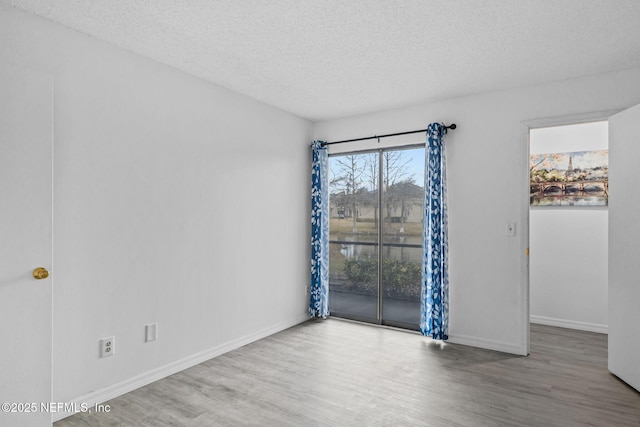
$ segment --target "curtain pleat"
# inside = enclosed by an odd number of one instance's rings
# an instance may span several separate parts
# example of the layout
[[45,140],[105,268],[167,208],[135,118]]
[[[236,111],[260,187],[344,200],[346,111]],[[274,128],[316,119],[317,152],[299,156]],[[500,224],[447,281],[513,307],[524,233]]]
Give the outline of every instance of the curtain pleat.
[[433,123],[428,126],[426,151],[425,192],[423,239],[422,275],[421,314],[420,330],[423,335],[430,335],[433,339],[448,340],[449,307],[448,246],[447,200],[446,179],[446,160],[444,138],[447,129],[443,124]]
[[325,318],[329,313],[328,307],[329,287],[328,280],[329,248],[328,240],[329,230],[329,208],[328,155],[327,150],[322,141],[313,141],[312,146],[312,180],[311,203],[311,272],[309,310],[309,316],[316,318]]

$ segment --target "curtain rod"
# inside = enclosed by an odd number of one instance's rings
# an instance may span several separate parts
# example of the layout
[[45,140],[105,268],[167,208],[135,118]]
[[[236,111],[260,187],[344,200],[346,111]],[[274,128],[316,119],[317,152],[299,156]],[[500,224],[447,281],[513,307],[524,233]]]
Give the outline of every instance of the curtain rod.
[[[417,130],[388,134],[380,135],[376,135],[368,137],[359,138],[337,141],[324,143],[323,146],[352,142],[367,140],[404,135],[425,132],[429,129],[423,129]],[[445,126],[445,130],[451,129],[454,130],[458,127],[455,123],[448,126]]]

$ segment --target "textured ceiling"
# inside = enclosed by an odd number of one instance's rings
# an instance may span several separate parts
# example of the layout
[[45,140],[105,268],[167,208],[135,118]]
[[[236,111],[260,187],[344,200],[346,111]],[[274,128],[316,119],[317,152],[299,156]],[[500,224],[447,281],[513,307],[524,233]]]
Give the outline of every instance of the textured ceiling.
[[640,67],[640,0],[628,0],[307,0],[0,0],[5,3],[57,22],[298,115],[314,120],[328,119],[404,106],[416,103],[636,67]]

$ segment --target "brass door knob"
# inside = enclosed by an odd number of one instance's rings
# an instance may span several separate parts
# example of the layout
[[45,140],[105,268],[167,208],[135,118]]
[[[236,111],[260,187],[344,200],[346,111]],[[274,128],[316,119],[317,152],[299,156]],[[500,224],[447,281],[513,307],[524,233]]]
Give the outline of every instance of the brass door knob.
[[33,277],[38,280],[45,279],[49,276],[49,273],[46,268],[41,267],[37,267],[33,272]]

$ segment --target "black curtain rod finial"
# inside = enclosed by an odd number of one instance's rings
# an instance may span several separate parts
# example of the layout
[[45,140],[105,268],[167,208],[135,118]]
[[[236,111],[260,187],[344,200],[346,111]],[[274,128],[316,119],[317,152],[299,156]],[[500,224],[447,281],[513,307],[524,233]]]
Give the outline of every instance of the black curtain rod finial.
[[[382,135],[376,135],[369,137],[358,138],[338,141],[324,143],[323,146],[359,141],[377,139],[379,143],[381,138],[397,136],[410,134],[427,132],[429,129],[421,129],[419,130],[411,131],[394,133]],[[455,123],[445,127],[446,130],[451,129],[453,130],[457,128],[457,126]]]

